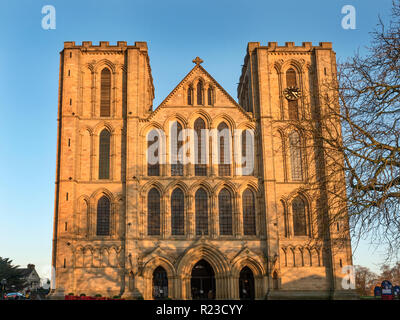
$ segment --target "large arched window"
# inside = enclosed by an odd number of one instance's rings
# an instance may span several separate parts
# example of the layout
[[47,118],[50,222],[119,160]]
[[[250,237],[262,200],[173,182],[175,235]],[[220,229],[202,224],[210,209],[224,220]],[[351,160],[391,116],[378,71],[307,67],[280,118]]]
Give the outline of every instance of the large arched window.
[[106,196],[102,196],[98,201],[97,206],[97,223],[96,234],[99,236],[106,236],[110,234],[110,201]]
[[182,190],[178,188],[172,192],[171,201],[171,223],[172,235],[184,235],[184,211],[185,213],[184,206],[184,195]]
[[148,145],[147,154],[148,176],[159,176],[160,174],[160,146],[161,148],[160,141],[160,137],[157,131],[158,130],[154,130],[150,131],[147,137]]
[[213,100],[214,96],[213,89],[212,87],[208,87],[207,92],[208,101],[208,105],[210,105],[210,106],[214,104]]
[[160,195],[159,191],[155,188],[153,188],[149,191],[148,196],[148,222],[147,220],[148,228],[148,235],[160,235]]
[[218,196],[219,216],[219,223],[220,235],[232,235],[233,233],[232,204],[232,200],[231,193],[225,188],[220,191],[220,192]]
[[253,175],[254,173],[254,137],[251,133],[250,130],[243,130],[241,136],[241,141],[242,163],[242,175]]
[[206,138],[205,123],[203,119],[199,118],[194,122],[194,130],[196,135],[195,138],[195,144],[194,148],[195,152],[195,176],[207,176],[207,166],[206,161],[207,157],[206,142]]
[[108,117],[110,116],[110,112],[111,90],[111,73],[109,69],[108,68],[104,68],[101,72],[101,87],[100,92],[101,96],[100,101],[100,116],[103,117]]
[[[288,100],[288,107],[289,119],[292,120],[297,120],[299,119],[298,110],[298,100]],[[297,82],[295,69],[291,68],[286,72],[286,83],[287,87],[297,87]]]
[[256,220],[255,205],[255,201],[253,192],[249,189],[246,189],[243,193],[242,199],[243,213],[243,231],[244,235],[256,235]]
[[206,191],[201,188],[196,192],[195,197],[195,206],[196,228],[196,235],[208,235],[208,197]]
[[304,200],[300,197],[296,197],[292,202],[293,227],[293,230],[294,236],[306,236],[307,234],[307,227],[306,210],[306,206]]
[[110,177],[110,141],[111,135],[109,131],[105,129],[100,133],[99,146],[99,179],[109,179]]
[[303,179],[302,159],[301,144],[300,136],[298,132],[297,131],[293,131],[289,136],[290,153],[291,163],[291,172],[292,180],[297,181],[302,181]]
[[201,80],[199,80],[197,84],[197,105],[203,105],[203,84]]
[[183,149],[182,125],[176,121],[172,124],[171,129],[170,139],[171,143],[171,176],[183,176]]
[[231,176],[231,157],[230,136],[230,132],[229,128],[225,122],[222,122],[218,127],[218,153],[219,151],[218,158],[219,162],[218,167],[219,176]]

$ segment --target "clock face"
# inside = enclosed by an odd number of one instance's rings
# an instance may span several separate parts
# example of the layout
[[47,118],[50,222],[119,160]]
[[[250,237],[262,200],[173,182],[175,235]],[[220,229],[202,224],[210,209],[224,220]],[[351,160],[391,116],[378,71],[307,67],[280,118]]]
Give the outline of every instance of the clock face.
[[289,100],[296,100],[300,98],[301,94],[301,90],[299,88],[295,87],[289,87],[285,89],[283,93],[284,93],[285,97]]

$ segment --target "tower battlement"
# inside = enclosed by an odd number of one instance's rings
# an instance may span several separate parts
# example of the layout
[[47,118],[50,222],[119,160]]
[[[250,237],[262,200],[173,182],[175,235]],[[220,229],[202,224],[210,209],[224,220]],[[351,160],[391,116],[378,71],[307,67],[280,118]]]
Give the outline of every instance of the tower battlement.
[[83,41],[80,45],[75,43],[75,41],[67,41],[65,42],[64,43],[64,49],[79,49],[83,50],[87,49],[100,50],[105,49],[110,50],[118,50],[118,51],[122,49],[138,49],[142,51],[148,51],[147,42],[139,41],[134,43],[134,45],[128,45],[126,41],[117,41],[117,45],[110,45],[109,41],[100,41],[98,45],[94,45],[91,41]]
[[285,46],[280,46],[279,47],[278,42],[268,42],[268,46],[264,46],[260,45],[260,42],[250,42],[248,43],[247,52],[251,52],[257,48],[269,50],[267,51],[311,51],[317,49],[326,49],[331,50],[332,48],[332,43],[330,42],[320,42],[317,46],[312,44],[312,42],[302,42],[302,46],[296,46],[294,42],[285,42]]

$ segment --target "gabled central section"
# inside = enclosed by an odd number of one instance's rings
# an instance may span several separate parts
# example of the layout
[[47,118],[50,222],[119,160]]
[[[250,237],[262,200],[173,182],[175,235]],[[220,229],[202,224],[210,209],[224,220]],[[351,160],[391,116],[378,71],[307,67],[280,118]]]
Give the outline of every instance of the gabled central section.
[[180,106],[209,107],[233,107],[235,108],[240,107],[236,102],[222,87],[200,64],[204,61],[197,57],[192,62],[196,64],[194,67],[174,89],[158,107],[166,107],[170,106],[176,107]]

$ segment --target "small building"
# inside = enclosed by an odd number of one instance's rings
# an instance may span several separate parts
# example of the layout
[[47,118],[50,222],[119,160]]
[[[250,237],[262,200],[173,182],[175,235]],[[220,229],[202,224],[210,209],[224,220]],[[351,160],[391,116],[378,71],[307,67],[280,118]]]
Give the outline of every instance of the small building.
[[28,291],[35,291],[40,288],[40,278],[38,274],[35,269],[35,265],[33,264],[29,264],[28,263],[27,268],[20,268],[19,270],[21,271],[23,279],[25,280],[24,284],[24,288],[21,290],[25,293]]

